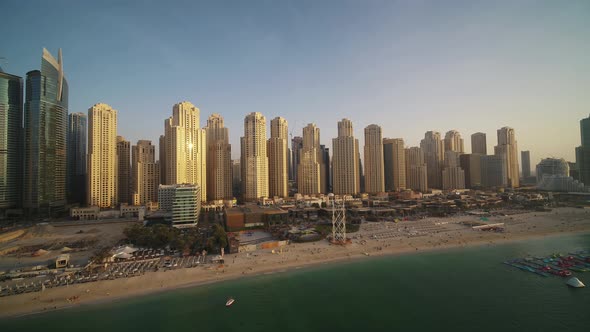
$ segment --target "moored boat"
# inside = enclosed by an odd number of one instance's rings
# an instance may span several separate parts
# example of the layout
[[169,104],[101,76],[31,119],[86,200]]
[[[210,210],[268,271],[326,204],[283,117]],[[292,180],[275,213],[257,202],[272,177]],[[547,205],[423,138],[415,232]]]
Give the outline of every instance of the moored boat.
[[233,305],[235,301],[235,299],[233,298],[229,298],[226,302],[226,307],[229,307]]
[[571,278],[565,283],[569,286],[575,288],[581,288],[585,287],[585,284],[581,282],[578,278],[574,277],[572,278]]

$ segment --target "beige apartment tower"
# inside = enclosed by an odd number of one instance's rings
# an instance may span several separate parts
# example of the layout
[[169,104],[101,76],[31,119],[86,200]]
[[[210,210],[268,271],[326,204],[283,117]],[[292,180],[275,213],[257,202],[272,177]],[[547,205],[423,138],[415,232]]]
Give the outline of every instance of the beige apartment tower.
[[359,154],[359,147],[358,140],[354,138],[352,122],[345,118],[338,122],[338,137],[333,139],[333,153],[332,162],[333,184],[333,193],[339,195],[355,195],[359,193],[360,189]]
[[159,184],[166,184],[166,140],[165,135],[160,135],[159,140],[159,154],[160,176]]
[[268,191],[270,197],[288,197],[288,173],[289,169],[288,164],[288,124],[287,120],[281,117],[277,117],[272,120],[270,125],[271,133],[267,143],[268,163]]
[[144,205],[150,202],[157,202],[158,198],[158,188],[160,180],[160,165],[155,159],[155,146],[148,140],[139,140],[132,148],[132,170],[131,183],[132,201],[133,205]]
[[131,146],[129,141],[125,140],[125,138],[121,136],[117,136],[117,141],[116,145],[118,169],[118,184],[117,188],[118,192],[118,202],[122,204],[126,204],[130,203],[131,196],[130,191],[131,166],[130,159]]
[[487,149],[486,134],[484,133],[479,132],[471,135],[472,154],[476,154],[487,155]]
[[241,158],[242,194],[245,201],[255,201],[264,197],[269,197],[268,157],[267,152],[266,127],[266,119],[260,112],[252,112],[245,117],[244,122],[244,135],[241,139]]
[[231,151],[231,146],[229,143],[229,129],[224,126],[224,120],[222,116],[218,114],[213,114],[209,116],[205,130],[206,134],[207,148],[207,198],[209,201],[230,199],[234,196],[232,194]]
[[498,144],[495,148],[495,156],[504,156],[506,163],[508,186],[514,188],[519,187],[519,172],[518,151],[514,128],[504,127],[497,130],[497,134]]
[[460,166],[460,152],[449,150],[451,151],[445,151],[445,159],[444,168],[442,172],[443,184],[443,190],[461,189],[465,189],[465,175],[464,171]]
[[375,124],[371,124],[365,128],[364,132],[365,134],[364,159],[365,191],[372,194],[386,191],[385,190],[384,173],[383,144],[382,131],[381,127]]
[[207,201],[206,178],[206,150],[207,150],[205,130],[200,128],[200,110],[189,102],[186,101],[173,105],[173,115],[169,118],[165,120],[166,180],[166,184],[197,184],[201,188],[200,192],[202,201]]
[[439,132],[433,131],[429,131],[425,133],[425,138],[421,141],[420,146],[424,154],[425,160],[427,166],[428,182],[429,187],[440,189],[442,186],[442,172],[444,157],[444,145]]
[[321,181],[325,178],[325,169],[320,147],[320,131],[315,124],[311,123],[303,128],[303,146],[299,152],[299,164],[297,168],[298,173],[297,177],[298,193],[305,195],[314,195],[327,192],[325,181]]
[[406,175],[406,182],[407,188],[425,193],[427,192],[428,188],[427,166],[425,160],[424,153],[420,147],[413,147],[405,149]]
[[404,140],[400,138],[384,138],[383,141],[384,176],[385,188],[386,191],[398,191],[406,189],[406,166],[405,157]]
[[99,103],[89,109],[88,114],[88,170],[87,201],[89,206],[97,206],[101,208],[106,208],[115,207],[118,202],[118,189],[117,136],[117,111],[107,104]]
[[456,130],[449,130],[445,135],[444,143],[445,147],[445,151],[453,151],[461,153],[464,153],[464,141],[461,136],[459,132]]

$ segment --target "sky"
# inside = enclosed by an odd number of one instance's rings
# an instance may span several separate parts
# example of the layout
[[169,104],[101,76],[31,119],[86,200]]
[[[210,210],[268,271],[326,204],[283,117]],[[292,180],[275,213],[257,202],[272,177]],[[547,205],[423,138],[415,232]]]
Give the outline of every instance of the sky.
[[575,147],[580,144],[579,120],[590,115],[590,1],[427,1],[423,0],[391,1],[364,0],[260,1],[37,1],[3,0],[2,5],[2,38],[0,45],[0,65],[6,72],[24,77],[29,70],[40,69],[43,46],[56,56],[59,48],[63,50],[64,68],[69,84],[69,112],[85,112],[97,102],[107,103],[118,111],[118,133],[133,143],[140,139],[149,139],[156,145],[174,104],[181,101],[190,101],[200,109],[202,127],[211,113],[221,113],[229,130],[233,158],[239,158],[239,137],[243,135],[243,121],[246,114],[260,111],[269,121],[276,116],[287,118],[292,136],[301,136],[303,126],[313,122],[320,128],[321,142],[331,148],[331,139],[337,136],[337,122],[345,117],[351,119],[360,145],[364,144],[364,127],[374,123],[383,127],[383,137],[402,137],[408,146],[416,146],[429,129],[443,134],[454,128],[462,134],[467,152],[471,151],[470,135],[476,132],[486,132],[489,154],[497,142],[496,130],[504,126],[515,128],[519,150],[530,150],[533,165],[546,156],[575,161]]

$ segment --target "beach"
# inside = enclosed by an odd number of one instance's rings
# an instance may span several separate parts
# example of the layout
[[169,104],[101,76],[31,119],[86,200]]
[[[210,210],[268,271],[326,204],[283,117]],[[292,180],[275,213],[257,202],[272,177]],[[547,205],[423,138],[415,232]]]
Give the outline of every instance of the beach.
[[476,231],[460,222],[476,220],[474,216],[466,215],[443,218],[428,218],[417,221],[364,223],[358,233],[348,234],[353,243],[345,246],[331,245],[325,240],[308,243],[293,243],[274,253],[269,249],[245,253],[225,255],[225,264],[221,265],[210,264],[201,267],[146,273],[140,276],[53,288],[41,292],[21,294],[2,298],[0,302],[0,317],[11,317],[66,308],[68,307],[113,301],[130,297],[229,280],[263,274],[280,273],[308,266],[343,261],[365,259],[370,256],[397,255],[470,246],[493,246],[503,243],[563,234],[590,232],[590,210],[574,208],[556,208],[549,212],[525,212],[511,215],[490,217],[490,222],[505,224],[505,232]]

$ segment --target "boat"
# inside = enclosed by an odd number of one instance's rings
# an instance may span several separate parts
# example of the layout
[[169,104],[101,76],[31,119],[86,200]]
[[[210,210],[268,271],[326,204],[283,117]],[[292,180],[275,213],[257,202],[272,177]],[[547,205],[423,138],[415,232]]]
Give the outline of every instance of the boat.
[[578,278],[574,277],[572,277],[565,283],[569,286],[575,288],[581,288],[585,287],[585,284],[581,282]]
[[229,307],[233,305],[235,301],[235,299],[233,298],[229,298],[226,303],[226,307]]

